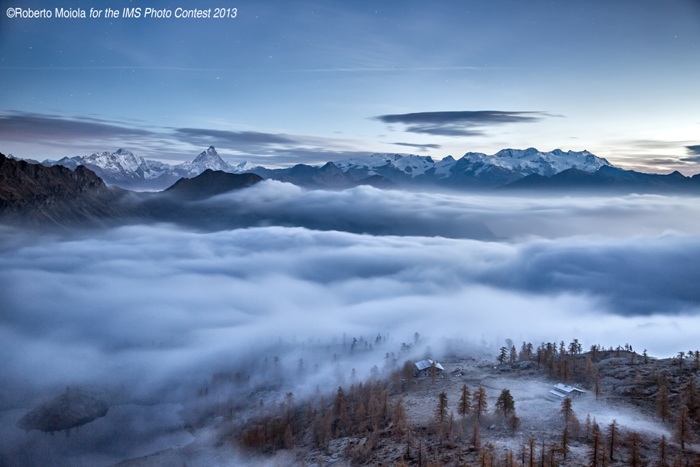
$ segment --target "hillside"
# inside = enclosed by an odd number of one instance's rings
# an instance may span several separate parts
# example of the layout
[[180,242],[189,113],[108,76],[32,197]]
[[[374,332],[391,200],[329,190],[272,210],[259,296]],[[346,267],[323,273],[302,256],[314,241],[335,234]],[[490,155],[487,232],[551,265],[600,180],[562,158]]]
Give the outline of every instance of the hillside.
[[103,225],[116,217],[125,217],[135,213],[119,202],[125,193],[122,189],[109,187],[92,171],[82,166],[72,170],[61,166],[49,167],[8,158],[0,153],[0,214],[6,221],[32,225],[58,225],[81,224]]
[[[233,375],[219,374],[201,388],[196,408],[184,412],[196,439],[191,445],[124,462],[122,466],[156,466],[162,462],[195,463],[205,451],[211,459],[234,455],[240,464],[373,466],[378,465],[444,466],[453,465],[476,466],[592,465],[601,466],[693,465],[700,460],[700,450],[692,433],[700,424],[700,401],[697,378],[700,373],[700,351],[677,359],[657,359],[633,351],[629,346],[604,349],[594,345],[589,352],[561,350],[556,343],[546,343],[535,349],[524,344],[520,351],[505,352],[504,364],[480,351],[445,355],[439,362],[445,371],[429,370],[425,376],[416,376],[413,358],[399,364],[402,352],[412,352],[411,345],[403,345],[401,354],[387,353],[387,365],[382,371],[375,367],[368,380],[340,379],[334,384],[317,387],[313,395],[299,398],[277,386],[277,382],[261,383],[253,371]],[[242,399],[226,399],[225,393],[235,387],[248,388],[256,381],[259,386]],[[581,387],[583,395],[557,396],[568,387]],[[332,358],[352,358],[353,349],[347,354],[334,354]],[[355,342],[368,344],[361,338]]]

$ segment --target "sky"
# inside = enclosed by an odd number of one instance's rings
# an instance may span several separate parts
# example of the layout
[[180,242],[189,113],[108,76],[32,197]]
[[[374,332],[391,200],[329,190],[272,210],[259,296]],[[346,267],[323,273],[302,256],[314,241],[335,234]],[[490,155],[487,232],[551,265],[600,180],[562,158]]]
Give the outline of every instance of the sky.
[[[688,176],[700,171],[700,3],[696,0],[621,0],[613,2],[523,1],[305,1],[276,2],[261,0],[160,1],[2,0],[0,24],[0,152],[42,160],[127,148],[144,157],[169,162],[187,161],[212,144],[229,163],[250,160],[270,167],[337,160],[361,153],[384,152],[412,153],[440,158],[475,151],[491,154],[504,148],[588,150],[622,167],[663,174],[677,169]],[[236,8],[235,18],[175,19],[176,8],[228,8]],[[104,18],[106,9],[142,8],[168,9],[172,18]],[[55,8],[94,8],[102,18],[56,19]],[[48,8],[54,18],[8,18],[9,8]]]

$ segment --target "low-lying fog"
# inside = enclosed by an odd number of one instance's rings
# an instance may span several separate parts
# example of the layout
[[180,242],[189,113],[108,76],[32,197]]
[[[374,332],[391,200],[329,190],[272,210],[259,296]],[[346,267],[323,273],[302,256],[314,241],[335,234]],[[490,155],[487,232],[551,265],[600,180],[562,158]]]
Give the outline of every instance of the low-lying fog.
[[[290,391],[309,392],[356,369],[361,378],[419,331],[437,356],[445,339],[461,339],[500,347],[504,340],[540,342],[579,339],[585,346],[630,344],[640,352],[646,348],[651,355],[667,356],[697,348],[700,304],[700,204],[696,198],[654,196],[533,198],[402,192],[362,187],[340,192],[306,191],[288,184],[267,181],[247,189],[189,205],[188,209],[218,210],[223,217],[256,212],[256,227],[211,231],[167,224],[130,226],[71,235],[36,235],[4,227],[0,247],[0,351],[4,357],[0,372],[0,453],[15,453],[44,434],[26,434],[13,425],[27,410],[71,385],[105,390],[123,408],[110,410],[108,418],[133,403],[182,403],[217,372],[255,371],[278,355],[290,374],[302,374],[298,361],[303,357],[307,371],[299,380],[288,378]],[[159,443],[144,435],[139,449],[123,449],[124,426],[115,421],[98,442],[92,462],[114,461],[188,441],[186,432]],[[349,359],[331,359],[331,344],[339,346],[361,336],[371,343],[378,334],[389,338],[380,351]],[[150,422],[172,427],[172,411],[165,415],[155,410]],[[490,235],[470,235],[479,223]]]

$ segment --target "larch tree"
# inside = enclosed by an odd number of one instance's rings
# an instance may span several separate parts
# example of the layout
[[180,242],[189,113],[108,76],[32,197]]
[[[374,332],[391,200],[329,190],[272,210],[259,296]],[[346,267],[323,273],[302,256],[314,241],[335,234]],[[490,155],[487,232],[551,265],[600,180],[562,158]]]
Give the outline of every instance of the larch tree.
[[440,425],[440,426],[444,425],[447,418],[447,396],[446,392],[442,391],[439,395],[438,405],[436,409],[436,418]]
[[403,397],[400,396],[396,402],[393,407],[392,414],[393,430],[393,434],[398,435],[402,435],[406,432],[407,428],[407,416],[404,405],[403,401]]
[[348,427],[349,423],[347,400],[343,388],[339,387],[334,400],[333,413],[334,420],[333,421],[333,431],[335,435],[344,433]]
[[[527,442],[528,446],[530,449],[530,454],[528,457],[528,464],[527,462],[528,467],[535,467],[535,449],[537,446],[537,440],[531,436],[528,440]],[[525,462],[523,462],[524,466]]]
[[534,467],[535,465],[535,456],[536,444],[536,440],[534,437],[530,437],[528,441],[529,448],[529,452],[528,467]]
[[601,456],[603,441],[602,435],[599,429],[594,428],[592,436],[592,443],[591,455],[589,465],[592,467],[598,467],[600,464],[599,459],[604,456]]
[[569,429],[568,425],[565,425],[562,434],[560,449],[562,453],[564,461],[566,461],[567,455],[569,451]]
[[510,428],[512,433],[514,434],[517,430],[520,425],[520,420],[516,415],[514,412],[509,418],[508,421],[509,428]]
[[661,467],[667,467],[668,445],[667,440],[665,435],[662,436],[659,442],[659,458],[658,465]]
[[619,431],[616,420],[614,418],[608,426],[609,453],[609,457],[610,461],[615,461],[614,457],[615,445],[618,440],[619,436]]
[[471,409],[470,393],[466,384],[463,384],[461,389],[459,401],[458,406],[458,414],[464,418],[468,415]]
[[656,395],[656,410],[657,414],[661,419],[662,421],[666,421],[670,416],[670,410],[669,389],[666,383],[662,382],[660,385]]
[[474,423],[472,431],[472,434],[471,443],[474,449],[477,451],[480,449],[480,432],[479,425],[478,423]]
[[629,450],[628,465],[631,467],[641,467],[643,465],[640,452],[642,443],[640,434],[635,431],[628,435],[627,439],[627,443]]
[[694,438],[687,406],[683,405],[677,418],[674,435],[675,440],[680,444],[681,450],[685,450],[685,444],[693,441]]
[[688,413],[691,420],[697,421],[700,417],[700,391],[698,388],[695,376],[692,374],[682,389],[682,401],[688,409]]
[[569,426],[573,424],[576,419],[575,414],[573,410],[573,402],[571,398],[565,397],[562,402],[560,412],[563,417],[565,426]]
[[486,414],[487,408],[487,399],[486,390],[480,385],[475,391],[473,395],[473,407],[475,415],[477,422],[479,422],[482,416]]

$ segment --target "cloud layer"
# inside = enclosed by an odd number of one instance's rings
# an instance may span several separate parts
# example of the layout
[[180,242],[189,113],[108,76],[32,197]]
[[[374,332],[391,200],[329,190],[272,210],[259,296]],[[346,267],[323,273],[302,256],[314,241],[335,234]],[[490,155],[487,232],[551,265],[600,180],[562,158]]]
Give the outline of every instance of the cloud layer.
[[[262,375],[271,372],[273,355],[282,356],[284,378],[274,377],[279,390],[303,394],[350,377],[351,367],[368,376],[372,365],[384,366],[384,352],[395,351],[418,331],[437,354],[449,340],[483,341],[497,348],[506,339],[534,342],[579,339],[585,346],[626,344],[662,357],[695,348],[700,317],[699,269],[692,259],[700,255],[700,229],[695,221],[700,210],[695,199],[654,196],[610,198],[522,198],[385,191],[362,187],[342,192],[308,191],[277,182],[265,182],[251,188],[191,205],[187,209],[227,215],[256,212],[259,224],[242,228],[192,230],[171,225],[138,225],[57,237],[4,229],[0,246],[0,352],[7,357],[0,373],[3,383],[0,400],[0,449],[20,443],[46,443],[43,437],[20,438],[12,424],[26,409],[68,385],[95,387],[112,394],[116,407],[109,419],[89,433],[95,443],[110,436],[108,426],[126,424],[137,402],[189,405],[194,393],[215,374],[232,374],[249,368],[252,360]],[[188,434],[173,428],[172,410],[153,408],[150,424],[141,427],[145,444],[138,444],[126,425],[124,438],[114,437],[114,445],[148,450],[183,442]],[[334,361],[330,357],[354,338],[363,336],[371,342],[379,334],[389,337],[383,349]],[[458,234],[464,219],[477,220],[495,234],[487,240]],[[379,228],[353,229],[343,225],[386,225],[406,219],[388,235]],[[237,393],[226,389],[226,397],[246,397],[255,383],[252,379]],[[159,438],[168,429],[170,438]]]

